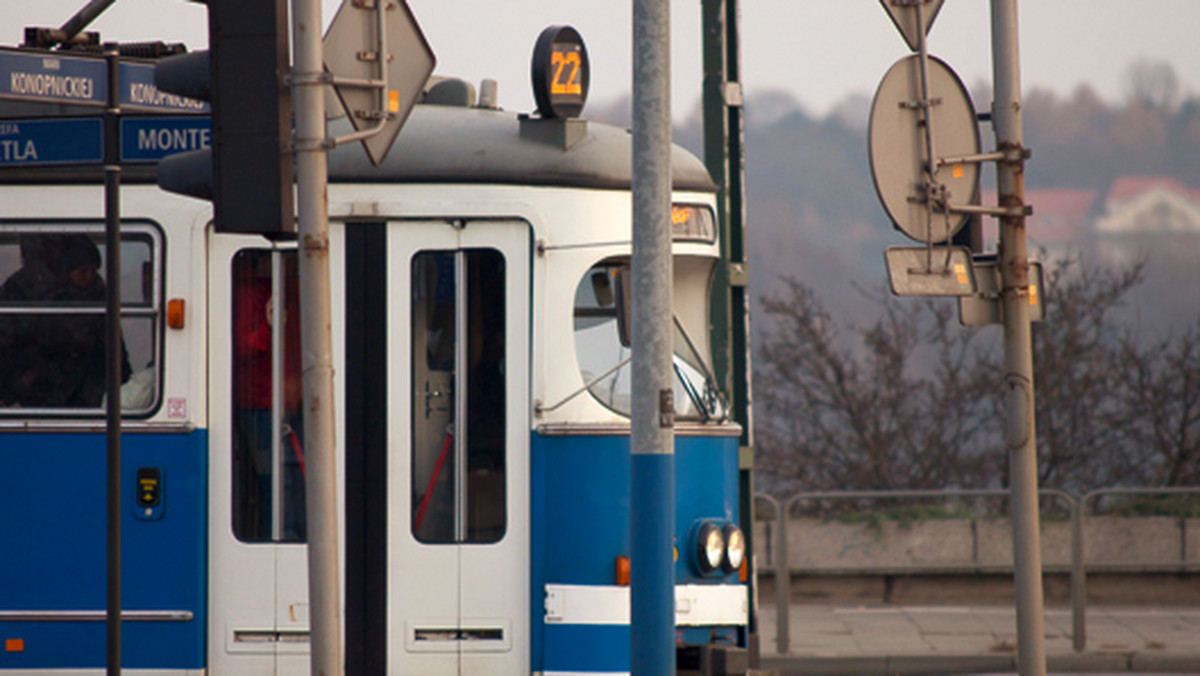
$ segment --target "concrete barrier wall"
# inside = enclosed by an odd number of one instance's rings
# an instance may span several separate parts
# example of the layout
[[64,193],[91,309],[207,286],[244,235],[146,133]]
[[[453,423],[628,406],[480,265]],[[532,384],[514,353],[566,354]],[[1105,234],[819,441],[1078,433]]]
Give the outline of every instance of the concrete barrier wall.
[[[1007,519],[950,519],[913,522],[848,523],[801,518],[788,521],[788,564],[793,572],[823,573],[960,572],[1012,570],[1012,526]],[[1171,517],[1089,517],[1085,522],[1085,562],[1089,569],[1121,569],[1133,571],[1179,570],[1185,564],[1200,565],[1200,519],[1182,519]],[[1041,538],[1043,566],[1047,569],[1068,569],[1071,562],[1071,524],[1067,521],[1043,522]],[[766,523],[756,525],[755,546],[760,571],[775,566],[776,533],[771,532],[772,541],[768,543]]]

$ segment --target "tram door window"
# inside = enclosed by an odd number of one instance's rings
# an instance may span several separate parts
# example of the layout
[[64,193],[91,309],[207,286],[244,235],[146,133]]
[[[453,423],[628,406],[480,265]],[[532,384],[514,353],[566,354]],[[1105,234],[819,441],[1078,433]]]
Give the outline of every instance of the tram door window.
[[302,542],[305,538],[304,456],[302,442],[300,344],[297,255],[294,250],[243,249],[232,260],[232,432],[233,529],[239,540],[250,542]]
[[[0,224],[0,415],[102,415],[106,388],[106,293],[104,237],[102,227],[44,223]],[[157,404],[160,356],[160,252],[158,231],[147,225],[128,224],[121,240],[121,318],[123,335],[121,405],[127,415],[150,414]]]
[[413,424],[412,455],[412,533],[423,543],[494,543],[504,536],[506,525],[505,471],[506,404],[505,369],[505,260],[500,252],[488,249],[470,249],[454,251],[423,251],[414,256],[412,270]]

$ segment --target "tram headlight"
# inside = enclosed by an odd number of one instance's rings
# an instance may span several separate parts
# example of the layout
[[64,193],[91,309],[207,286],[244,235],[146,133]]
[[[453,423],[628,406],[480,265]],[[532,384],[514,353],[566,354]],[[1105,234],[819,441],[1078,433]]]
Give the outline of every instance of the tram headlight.
[[746,544],[744,533],[737,525],[731,523],[724,526],[723,533],[726,550],[722,568],[727,573],[732,573],[738,570],[742,564],[745,556]]
[[695,549],[698,567],[701,573],[708,574],[721,567],[725,558],[725,542],[722,530],[718,524],[711,522],[704,522],[697,532]]

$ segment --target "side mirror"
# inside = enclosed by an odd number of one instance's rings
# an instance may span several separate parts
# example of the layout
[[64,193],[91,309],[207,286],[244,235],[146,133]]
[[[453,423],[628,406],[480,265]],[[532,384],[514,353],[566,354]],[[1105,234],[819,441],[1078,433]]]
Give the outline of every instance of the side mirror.
[[622,265],[616,272],[615,276],[616,280],[616,308],[618,332],[620,344],[628,349],[631,345],[631,324],[632,320],[631,299],[632,290],[631,275],[631,269],[629,265]]

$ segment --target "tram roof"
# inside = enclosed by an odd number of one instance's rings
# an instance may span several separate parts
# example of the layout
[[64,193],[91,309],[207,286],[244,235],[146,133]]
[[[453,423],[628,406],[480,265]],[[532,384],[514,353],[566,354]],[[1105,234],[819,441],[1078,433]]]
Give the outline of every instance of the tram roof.
[[[632,135],[628,130],[589,120],[545,120],[498,109],[459,105],[422,103],[415,106],[382,165],[374,167],[358,142],[337,146],[329,155],[329,179],[334,182],[451,183],[527,185],[627,190],[632,186]],[[90,183],[103,181],[103,168],[98,164],[61,167],[7,167],[0,174],[7,183]],[[671,146],[672,187],[677,190],[713,192],[717,189],[701,160],[678,145]],[[51,118],[58,116],[94,115],[96,110],[66,105],[0,101],[0,118]],[[130,183],[155,182],[155,164],[125,166],[122,181]],[[352,131],[347,117],[332,119],[327,127],[330,136],[346,135]]]
[[[374,167],[358,143],[339,146],[329,156],[330,181],[362,182],[467,183],[583,187],[605,189],[629,189],[632,184],[632,136],[629,131],[589,120],[544,120],[495,109],[445,105],[423,104],[415,106],[383,164]],[[713,191],[717,189],[703,163],[688,151],[674,144],[671,150],[672,183],[675,190]],[[351,131],[347,118],[331,121],[329,135],[344,135]]]

